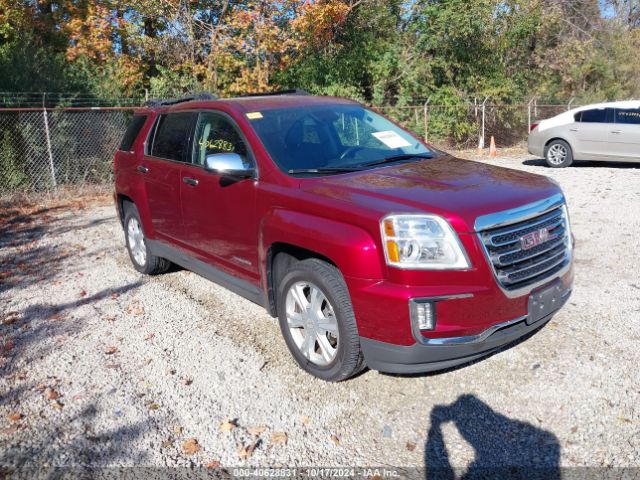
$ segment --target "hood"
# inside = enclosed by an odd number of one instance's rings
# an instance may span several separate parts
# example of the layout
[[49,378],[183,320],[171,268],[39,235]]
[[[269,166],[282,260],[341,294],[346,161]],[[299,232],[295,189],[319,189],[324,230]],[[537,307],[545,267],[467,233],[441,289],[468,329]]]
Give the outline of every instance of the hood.
[[472,232],[475,220],[479,216],[514,208],[547,198],[562,191],[557,185],[546,177],[517,170],[509,169],[443,155],[437,158],[341,175],[306,179],[301,182],[301,188],[307,192],[355,204],[373,211],[380,216],[391,213],[412,213],[421,212],[438,214],[446,218],[459,233]]

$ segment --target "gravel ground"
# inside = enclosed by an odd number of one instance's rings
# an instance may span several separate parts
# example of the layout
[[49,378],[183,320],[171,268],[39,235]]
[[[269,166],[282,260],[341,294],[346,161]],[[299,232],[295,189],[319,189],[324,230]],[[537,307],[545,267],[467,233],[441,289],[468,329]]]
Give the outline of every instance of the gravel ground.
[[556,466],[640,466],[640,390],[637,347],[640,334],[640,165],[584,163],[564,170],[548,170],[539,161],[516,155],[490,160],[497,164],[548,175],[560,182],[568,198],[577,245],[575,290],[569,304],[540,332],[514,347],[468,366],[443,373],[413,376],[392,376],[369,371],[350,381],[332,385],[315,379],[298,369],[289,355],[275,320],[259,307],[185,270],[150,278],[134,271],[124,248],[123,235],[112,205],[44,209],[0,227],[0,466],[172,466],[313,465],[502,467],[511,465]]

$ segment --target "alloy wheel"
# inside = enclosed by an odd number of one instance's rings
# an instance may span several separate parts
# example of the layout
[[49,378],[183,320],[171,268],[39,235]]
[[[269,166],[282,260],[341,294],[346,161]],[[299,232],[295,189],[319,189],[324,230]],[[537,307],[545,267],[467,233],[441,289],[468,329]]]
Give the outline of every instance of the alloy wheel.
[[339,344],[339,332],[337,320],[332,306],[320,288],[310,282],[295,282],[289,289],[286,296],[286,315],[288,327],[293,341],[300,352],[307,360],[319,366],[326,366],[332,363],[336,356]]
[[127,232],[130,251],[136,263],[142,267],[146,262],[146,247],[143,233],[140,224],[136,218],[130,218],[127,228]]
[[548,153],[548,160],[551,164],[556,165],[560,165],[566,160],[568,153],[567,148],[560,144],[554,144],[549,148]]

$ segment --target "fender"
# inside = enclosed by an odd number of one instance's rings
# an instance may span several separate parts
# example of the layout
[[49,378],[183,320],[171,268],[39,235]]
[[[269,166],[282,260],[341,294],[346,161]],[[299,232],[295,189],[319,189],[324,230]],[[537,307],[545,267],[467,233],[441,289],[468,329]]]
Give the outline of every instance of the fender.
[[120,169],[127,168],[128,172],[116,172],[116,191],[118,196],[123,197],[128,197],[135,205],[138,211],[142,223],[142,227],[146,237],[151,240],[156,239],[155,233],[151,219],[150,211],[148,206],[147,197],[144,181],[141,178],[135,179],[138,174],[128,165],[120,165]]
[[262,272],[262,278],[266,278],[266,264],[267,252],[272,244],[280,242],[293,245],[319,254],[331,260],[338,268],[345,277],[364,279],[381,279],[383,276],[381,266],[381,257],[374,239],[364,228],[334,220],[300,212],[283,209],[274,209],[264,216],[261,225],[259,247],[259,256]]

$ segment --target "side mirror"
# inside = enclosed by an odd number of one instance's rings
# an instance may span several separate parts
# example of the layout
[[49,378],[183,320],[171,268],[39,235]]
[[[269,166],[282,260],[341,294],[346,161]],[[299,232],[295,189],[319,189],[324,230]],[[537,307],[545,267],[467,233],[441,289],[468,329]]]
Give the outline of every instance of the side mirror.
[[245,178],[252,177],[256,169],[249,165],[243,157],[235,153],[220,153],[218,154],[212,154],[207,156],[205,162],[206,169],[220,174],[234,177]]

